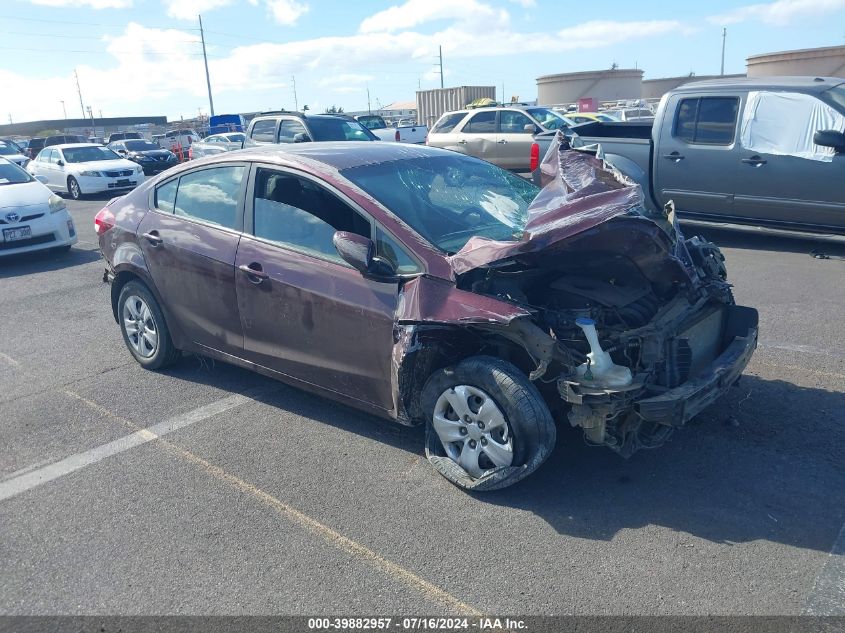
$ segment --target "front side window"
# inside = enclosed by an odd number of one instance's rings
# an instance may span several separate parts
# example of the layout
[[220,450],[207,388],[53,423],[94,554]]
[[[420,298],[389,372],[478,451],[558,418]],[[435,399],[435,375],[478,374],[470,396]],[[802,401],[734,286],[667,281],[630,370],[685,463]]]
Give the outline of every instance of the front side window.
[[[499,131],[504,134],[529,134],[534,133],[535,125],[528,116],[520,112],[516,111],[505,110],[500,112],[499,123]],[[530,130],[526,130],[526,126],[530,126]]]
[[462,131],[466,133],[473,133],[477,134],[484,133],[495,133],[495,129],[496,111],[485,111],[476,114],[467,122]]
[[370,238],[371,234],[370,222],[333,194],[310,180],[279,171],[259,168],[256,177],[254,204],[254,232],[255,236],[316,256],[346,265],[337,253],[333,243],[333,236],[336,231],[346,231]]
[[447,133],[452,132],[457,125],[464,119],[466,113],[452,113],[443,115],[435,124],[431,129],[431,133]]
[[183,216],[232,229],[237,229],[239,225],[238,202],[245,170],[244,166],[227,166],[189,173],[179,179],[174,205],[175,216]]
[[695,144],[722,145],[730,145],[734,140],[738,111],[739,99],[734,97],[701,97],[681,100],[676,113],[674,128],[674,136],[688,143]]
[[378,255],[390,263],[398,274],[409,274],[420,272],[420,268],[416,262],[411,258],[400,244],[388,233],[379,227],[376,230],[376,251]]
[[250,135],[253,140],[260,142],[275,142],[276,120],[274,119],[267,120],[261,120],[255,122],[251,131]]
[[280,124],[279,135],[279,143],[294,143],[297,134],[307,134],[307,131],[300,121],[293,120],[282,120]]

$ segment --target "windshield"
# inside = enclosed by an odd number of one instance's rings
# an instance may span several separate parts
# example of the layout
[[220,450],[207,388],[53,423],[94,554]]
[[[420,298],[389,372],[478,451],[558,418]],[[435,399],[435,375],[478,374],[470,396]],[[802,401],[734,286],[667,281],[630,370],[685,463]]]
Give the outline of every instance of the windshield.
[[534,184],[491,164],[471,157],[456,155],[452,156],[432,156],[352,167],[341,171],[342,175],[375,198],[436,247],[450,254],[457,253],[473,235],[495,240],[514,241],[521,239],[528,218],[527,209],[540,190]]
[[564,117],[553,111],[546,108],[532,108],[526,110],[532,117],[544,127],[549,130],[565,129],[569,127],[568,123]]
[[16,147],[10,144],[4,142],[0,142],[0,155],[13,155],[20,154],[20,150]]
[[65,161],[69,163],[80,163],[107,160],[116,160],[121,158],[118,154],[105,147],[90,146],[86,147],[66,148],[62,150],[64,155]]
[[149,141],[143,140],[128,140],[124,142],[124,143],[127,150],[132,151],[140,151],[161,150],[160,146],[156,144]]
[[356,121],[337,118],[330,118],[308,117],[307,123],[314,141],[365,141],[376,140],[378,138]]
[[32,181],[33,179],[28,173],[16,165],[4,160],[0,162],[0,186],[5,185],[26,183]]

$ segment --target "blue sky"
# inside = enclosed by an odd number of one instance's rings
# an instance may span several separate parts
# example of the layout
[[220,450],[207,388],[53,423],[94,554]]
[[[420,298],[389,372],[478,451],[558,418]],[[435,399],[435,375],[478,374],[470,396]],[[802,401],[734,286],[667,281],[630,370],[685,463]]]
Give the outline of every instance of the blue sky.
[[78,71],[85,104],[106,116],[162,114],[174,119],[209,111],[196,15],[202,13],[217,113],[294,107],[293,76],[299,105],[320,111],[333,104],[351,110],[366,109],[368,86],[372,108],[414,98],[415,90],[440,86],[435,66],[438,45],[443,45],[445,85],[494,85],[508,97],[536,98],[536,77],[544,74],[608,68],[613,64],[644,69],[646,78],[719,72],[722,25],[728,28],[726,73],[744,72],[747,55],[798,48],[845,44],[845,0],[779,0],[759,3],[721,0],[707,2],[636,0],[568,3],[558,0],[357,0],[353,2],[337,0],[0,0],[0,116],[5,122],[62,117],[62,100],[69,116],[80,116],[73,69]]

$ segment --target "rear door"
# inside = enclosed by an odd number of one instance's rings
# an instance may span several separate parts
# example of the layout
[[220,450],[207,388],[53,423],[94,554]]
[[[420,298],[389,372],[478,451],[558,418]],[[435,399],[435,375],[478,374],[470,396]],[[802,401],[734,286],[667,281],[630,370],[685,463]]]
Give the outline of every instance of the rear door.
[[472,114],[459,131],[459,138],[457,142],[462,152],[497,164],[497,140],[496,123],[498,111],[494,110],[482,110]]
[[244,235],[237,252],[236,267],[237,300],[244,331],[244,357],[258,364],[303,381],[385,409],[392,408],[391,368],[394,316],[398,301],[398,284],[369,281],[339,258],[332,241],[336,229],[371,237],[373,228],[370,220],[341,196],[306,175],[267,166],[258,166],[255,171],[253,189],[247,214],[251,235]]
[[516,171],[529,171],[530,163],[530,149],[533,142],[533,134],[537,129],[536,124],[524,113],[517,110],[501,110],[499,113],[498,122],[495,160],[491,161],[503,168]]
[[238,313],[235,286],[235,256],[242,229],[244,191],[246,187],[248,164],[232,163],[187,172],[156,187],[151,201],[155,209],[145,215],[138,229],[138,239],[154,282],[167,308],[185,334],[196,344],[238,356],[242,354],[243,334]]
[[660,134],[655,152],[655,192],[662,205],[672,199],[680,213],[729,216],[733,214],[733,199],[737,178],[737,165],[739,158],[738,127],[742,101],[742,94],[718,95],[681,93],[671,96],[665,110],[665,120],[660,123]]
[[734,202],[735,214],[745,219],[782,224],[786,228],[797,225],[840,232],[845,228],[845,188],[841,184],[845,175],[845,156],[815,145],[812,141],[814,133],[823,129],[845,130],[845,117],[812,94],[764,91],[750,94],[747,103],[746,124],[740,141],[741,149],[736,168],[739,174]]

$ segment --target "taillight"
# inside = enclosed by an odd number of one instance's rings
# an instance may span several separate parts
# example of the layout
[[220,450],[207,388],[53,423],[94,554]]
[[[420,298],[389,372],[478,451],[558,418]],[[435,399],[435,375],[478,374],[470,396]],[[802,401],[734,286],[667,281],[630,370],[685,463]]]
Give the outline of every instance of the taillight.
[[395,141],[398,142],[400,141],[400,133],[398,129],[397,129],[395,133]]
[[530,153],[530,172],[536,170],[539,164],[539,144],[535,142],[531,144]]
[[96,235],[101,235],[115,226],[115,216],[108,208],[104,208],[97,213],[94,219],[94,225]]
[[189,147],[187,155],[188,155],[188,160],[192,160],[193,158],[193,151],[192,147]]

